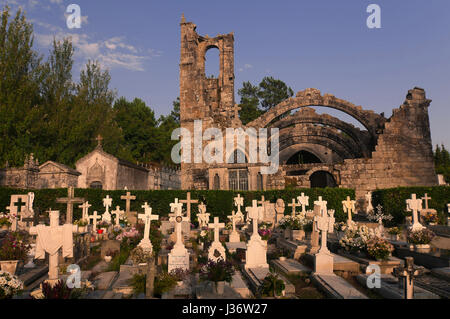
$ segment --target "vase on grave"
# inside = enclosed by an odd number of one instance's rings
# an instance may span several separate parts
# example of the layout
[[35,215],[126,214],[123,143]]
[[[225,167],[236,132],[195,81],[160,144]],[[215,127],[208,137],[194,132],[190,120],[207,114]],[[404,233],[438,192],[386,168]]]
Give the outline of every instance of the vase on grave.
[[106,262],[108,263],[111,262],[112,258],[112,256],[104,256],[105,263]]
[[218,295],[222,295],[224,294],[225,282],[226,281],[220,281],[215,283],[215,291]]
[[19,261],[20,260],[11,260],[7,261],[0,261],[0,267],[1,271],[9,272],[10,274],[15,275],[18,267]]

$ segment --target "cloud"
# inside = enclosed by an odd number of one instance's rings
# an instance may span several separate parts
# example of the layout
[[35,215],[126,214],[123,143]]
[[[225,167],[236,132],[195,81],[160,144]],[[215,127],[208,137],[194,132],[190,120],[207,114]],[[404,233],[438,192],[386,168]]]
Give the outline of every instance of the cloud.
[[249,64],[244,64],[244,66],[240,68],[239,67],[239,72],[243,72],[243,71],[253,68],[253,65]]

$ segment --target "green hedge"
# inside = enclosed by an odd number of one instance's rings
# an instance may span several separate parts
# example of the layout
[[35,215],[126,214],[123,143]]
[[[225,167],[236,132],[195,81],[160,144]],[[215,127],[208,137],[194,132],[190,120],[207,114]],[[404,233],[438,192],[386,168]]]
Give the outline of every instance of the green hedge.
[[[427,193],[431,200],[428,201],[428,207],[431,208],[436,209],[440,216],[441,222],[445,221],[446,224],[447,207],[446,204],[450,202],[450,186],[436,186],[434,187],[403,187],[379,190],[373,191],[373,206],[376,207],[379,203],[384,207],[383,211],[392,215],[396,223],[403,223],[405,216],[409,216],[412,214],[406,211],[406,200],[411,198],[411,194],[415,193],[419,199]],[[423,207],[425,207],[425,203],[423,203]]]
[[[309,209],[313,209],[313,202],[321,195],[328,203],[328,208],[336,210],[336,219],[343,222],[346,218],[343,212],[341,201],[345,200],[347,196],[355,197],[355,190],[338,188],[325,188],[323,189],[315,188],[313,189],[279,190],[263,191],[216,191],[212,190],[202,191],[191,191],[191,198],[202,200],[207,206],[207,212],[211,213],[211,216],[218,216],[222,222],[228,221],[227,217],[235,207],[233,199],[239,193],[244,199],[244,206],[251,206],[252,200],[255,199],[260,200],[263,194],[266,200],[274,202],[279,198],[284,199],[286,206],[286,214],[291,213],[291,208],[286,205],[303,192],[309,197]],[[153,191],[130,191],[132,195],[136,196],[136,200],[131,202],[131,211],[143,212],[142,206],[146,201],[153,209],[153,213],[163,216],[167,216],[170,212],[170,208],[169,204],[173,202],[174,198],[185,199],[187,191],[183,190],[157,190]],[[91,189],[75,189],[75,196],[85,198],[92,206],[89,211],[90,215],[95,209],[100,213],[104,212],[102,199],[109,195],[113,200],[112,211],[118,205],[125,211],[125,201],[120,199],[121,195],[125,195],[126,191],[110,191]],[[41,212],[46,211],[50,208],[64,212],[67,205],[55,203],[56,198],[63,197],[67,197],[67,189],[44,189],[42,190],[32,190],[35,194],[34,208],[38,208]],[[10,196],[13,194],[27,194],[27,190],[4,188],[0,188],[0,211],[5,211],[10,202]],[[81,211],[76,204],[74,211],[74,220],[81,218]],[[193,217],[197,212],[197,205],[191,205]]]

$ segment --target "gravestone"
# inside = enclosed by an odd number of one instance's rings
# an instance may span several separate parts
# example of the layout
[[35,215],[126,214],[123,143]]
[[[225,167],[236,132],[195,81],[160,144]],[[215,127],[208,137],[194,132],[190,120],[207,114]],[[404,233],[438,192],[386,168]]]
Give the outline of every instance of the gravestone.
[[369,192],[365,194],[366,207],[365,210],[366,215],[368,215],[373,212],[374,208],[372,204],[372,192],[369,191]]
[[219,223],[219,219],[218,217],[214,217],[214,223],[209,223],[209,228],[215,229],[214,230],[214,239],[208,251],[208,259],[217,262],[221,259],[224,261],[226,260],[226,256],[225,249],[221,242],[219,240],[219,233],[220,229],[225,227],[225,223]]
[[320,274],[333,274],[333,256],[327,247],[327,234],[328,232],[332,233],[334,229],[334,224],[335,220],[333,211],[329,216],[326,206],[328,202],[323,201],[321,196],[319,196],[319,200],[314,202],[315,205],[320,206],[321,213],[320,216],[315,216],[314,219],[315,226],[321,233],[321,246],[319,252],[315,256],[315,265],[314,272]]
[[102,221],[104,221],[110,224],[112,223],[112,218],[110,213],[109,210],[112,205],[112,198],[108,197],[110,196],[108,194],[107,197],[103,199],[103,206],[105,207],[105,211],[102,215]]
[[7,211],[8,210],[11,217],[11,231],[15,232],[16,231],[18,230],[18,225],[19,217],[25,212],[26,208],[28,205],[29,195],[11,195],[10,200],[10,206],[6,207]]
[[306,214],[306,206],[309,206],[309,196],[305,196],[303,192],[300,194],[302,195],[297,197],[298,203],[301,205],[302,209],[301,213],[304,214]]
[[245,269],[254,268],[269,268],[267,261],[267,242],[262,240],[258,232],[258,218],[261,213],[262,207],[257,207],[257,201],[253,199],[252,207],[247,207],[246,210],[250,219],[252,220],[253,224],[253,232],[251,238],[247,244],[246,257]]
[[268,201],[265,201],[263,205],[263,216],[261,220],[262,222],[269,223],[274,227],[275,226],[276,218],[275,204]]
[[407,211],[412,212],[412,224],[410,228],[413,231],[419,231],[425,228],[419,221],[418,214],[418,213],[422,208],[422,200],[416,198],[416,194],[411,194],[411,199],[407,199],[406,201],[407,207]]
[[199,228],[208,227],[209,222],[210,214],[206,212],[206,206],[202,201],[198,206],[199,213],[197,215],[198,220],[199,224]]
[[189,192],[187,192],[187,196],[186,200],[180,200],[180,203],[185,204],[186,204],[187,210],[187,220],[190,224],[191,220],[191,204],[197,204],[198,202],[198,200],[191,199],[191,193]]
[[424,204],[425,204],[425,208],[421,209],[419,213],[420,213],[421,220],[422,219],[429,214],[436,216],[437,216],[437,212],[435,209],[429,208],[428,203],[428,201],[432,199],[430,196],[429,198],[427,193],[425,193],[424,197],[420,198],[422,199]]
[[414,299],[414,279],[423,273],[425,269],[422,267],[418,267],[414,265],[414,257],[405,257],[405,265],[394,269],[394,276],[398,277],[403,279],[404,295],[404,299]]
[[[312,254],[316,254],[319,250],[320,246],[319,244],[320,232],[315,223],[313,223],[313,229],[311,235],[311,239],[309,253]],[[321,214],[321,206],[315,204],[314,207],[313,219],[320,216]]]
[[178,203],[178,199],[175,199],[175,203],[170,203],[171,209],[175,216],[170,217],[170,222],[175,222],[176,242],[172,250],[168,255],[168,270],[169,274],[172,270],[178,269],[189,270],[189,253],[185,247],[182,241],[182,230],[181,226],[183,221],[187,222],[189,218],[182,216],[182,203]]
[[130,192],[127,192],[126,195],[121,196],[121,199],[126,201],[126,206],[125,211],[126,217],[128,221],[132,226],[136,226],[137,222],[137,212],[131,211],[131,200],[136,200],[136,196],[132,196]]
[[67,205],[66,213],[65,224],[72,224],[73,220],[73,205],[76,204],[80,204],[84,203],[85,199],[84,198],[80,198],[74,197],[74,188],[69,186],[68,190],[68,194],[67,198],[57,198],[56,201],[58,203],[62,203]]
[[98,215],[97,211],[94,211],[93,215],[88,216],[89,222],[90,225],[90,220],[94,221],[93,222],[93,231],[96,232],[97,230],[97,221],[102,218],[100,217],[102,216]]
[[292,211],[291,216],[294,217],[296,216],[296,213],[295,208],[300,206],[302,205],[297,204],[295,199],[292,199],[292,202],[287,205],[290,207],[292,207]]
[[229,243],[236,243],[240,242],[240,236],[236,229],[236,222],[241,218],[236,215],[234,209],[232,212],[232,215],[227,216],[230,220],[232,223],[232,231],[229,236]]
[[115,226],[120,227],[120,221],[123,217],[125,212],[124,211],[120,209],[120,206],[116,206],[116,210],[115,210],[111,212],[114,216],[114,218]]
[[241,208],[244,204],[244,198],[239,195],[241,194],[238,194],[237,197],[234,198],[234,204],[238,209],[236,215],[236,216],[240,218],[241,219],[236,222],[238,223],[244,223],[244,216],[241,210]]
[[354,214],[356,210],[355,205],[356,201],[355,200],[351,200],[350,196],[347,196],[347,199],[344,201],[342,201],[343,209],[344,213],[348,214],[347,223],[349,226],[352,222],[352,214]]
[[77,206],[82,209],[82,217],[81,219],[87,222],[88,222],[89,218],[89,208],[93,205],[90,205],[88,201],[87,201],[82,204],[83,205]]
[[50,220],[50,226],[40,225],[33,227],[31,227],[29,233],[32,235],[37,235],[35,257],[37,259],[44,259],[47,252],[49,255],[49,262],[48,283],[53,286],[58,280],[59,251],[62,250],[62,257],[73,258],[73,233],[78,232],[78,226],[69,224],[59,226],[59,211],[52,211],[51,208],[49,212]]
[[283,199],[277,199],[275,207],[276,215],[276,221],[275,225],[278,226],[280,221],[280,220],[284,218],[285,208],[285,204]]
[[144,208],[145,212],[144,214],[140,214],[139,213],[138,218],[143,220],[145,224],[143,240],[142,238],[141,242],[137,245],[140,247],[146,252],[150,253],[150,255],[153,251],[153,247],[152,244],[150,240],[150,233],[151,221],[154,220],[158,220],[160,216],[156,215],[152,215],[152,208],[145,201],[145,204],[141,207]]

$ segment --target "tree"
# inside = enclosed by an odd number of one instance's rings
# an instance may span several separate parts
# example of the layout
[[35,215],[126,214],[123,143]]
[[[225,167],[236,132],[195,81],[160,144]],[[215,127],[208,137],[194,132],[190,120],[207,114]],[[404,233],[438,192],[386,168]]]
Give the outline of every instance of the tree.
[[286,99],[293,96],[294,93],[292,89],[286,85],[283,81],[276,79],[272,77],[264,77],[259,86],[258,96],[260,100],[261,107],[265,110],[268,110],[273,107],[280,103]]
[[241,110],[239,114],[242,122],[245,125],[259,117],[266,111],[280,103],[284,100],[292,96],[294,91],[283,82],[272,77],[264,77],[258,86],[254,86],[249,82],[244,82],[242,88],[237,91],[241,98],[240,103]]
[[447,183],[450,183],[450,154],[443,144],[442,144],[440,148],[439,145],[436,145],[436,149],[434,152],[434,156],[436,173],[444,175],[444,178]]

